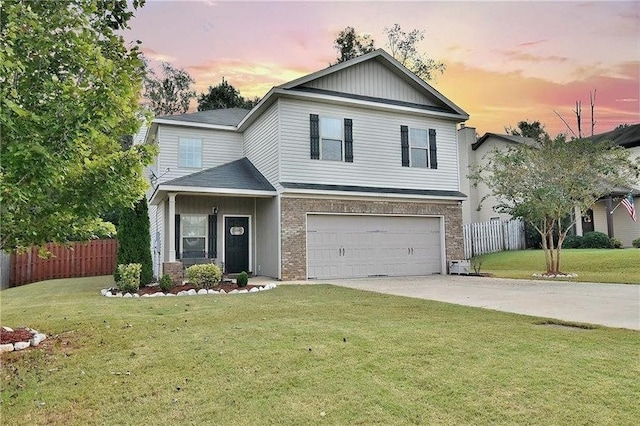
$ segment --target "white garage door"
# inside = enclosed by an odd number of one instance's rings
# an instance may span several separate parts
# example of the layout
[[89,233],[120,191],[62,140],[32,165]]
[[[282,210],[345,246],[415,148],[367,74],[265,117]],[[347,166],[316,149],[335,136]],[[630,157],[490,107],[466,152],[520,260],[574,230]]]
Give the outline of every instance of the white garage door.
[[424,275],[442,272],[442,256],[440,218],[342,215],[311,215],[307,215],[307,243],[308,277],[317,279],[380,276]]

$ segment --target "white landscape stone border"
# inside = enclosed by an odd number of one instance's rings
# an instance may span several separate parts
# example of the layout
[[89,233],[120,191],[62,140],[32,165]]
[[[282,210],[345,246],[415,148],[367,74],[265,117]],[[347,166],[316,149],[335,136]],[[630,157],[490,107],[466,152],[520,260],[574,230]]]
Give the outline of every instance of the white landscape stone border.
[[[30,331],[32,338],[28,341],[23,341],[14,343],[0,344],[0,353],[9,352],[25,349],[31,346],[38,346],[41,342],[47,338],[46,334],[40,333],[36,330],[25,327],[26,330]],[[8,332],[13,332],[14,330],[8,327],[4,326],[1,328]]]
[[187,291],[185,290],[178,292],[177,294],[158,292],[141,296],[136,293],[126,293],[118,292],[114,294],[110,289],[101,289],[101,295],[106,297],[127,298],[141,298],[158,297],[181,296],[206,295],[244,294],[255,293],[262,291],[266,291],[277,287],[276,283],[270,283],[259,287],[252,287],[250,290],[244,289],[239,290],[235,289],[227,293],[223,288],[219,291],[211,289],[202,289],[198,290],[192,289]]
[[552,278],[576,278],[579,276],[578,275],[574,273],[562,274],[553,274],[547,275],[549,274],[543,274],[536,273],[532,274],[532,277],[537,278],[541,278],[545,279]]

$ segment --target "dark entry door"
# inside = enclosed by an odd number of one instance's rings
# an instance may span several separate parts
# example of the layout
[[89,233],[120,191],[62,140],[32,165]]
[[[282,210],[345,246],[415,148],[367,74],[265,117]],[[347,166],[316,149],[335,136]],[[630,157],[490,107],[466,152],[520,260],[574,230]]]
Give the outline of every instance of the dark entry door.
[[594,231],[593,216],[593,211],[592,209],[588,209],[582,216],[582,223],[583,233],[592,232]]
[[225,268],[227,273],[239,273],[243,271],[249,272],[249,217],[225,217]]

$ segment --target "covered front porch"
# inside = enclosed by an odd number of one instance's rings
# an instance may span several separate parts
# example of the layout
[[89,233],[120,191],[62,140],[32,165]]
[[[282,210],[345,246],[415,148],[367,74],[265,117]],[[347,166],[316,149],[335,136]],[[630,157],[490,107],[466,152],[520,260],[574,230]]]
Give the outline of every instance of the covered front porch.
[[228,274],[246,272],[274,277],[278,277],[277,247],[277,192],[247,159],[243,159],[162,183],[157,186],[150,200],[156,216],[150,218],[152,231],[154,267],[157,276],[167,273],[174,275],[193,264],[215,262]]

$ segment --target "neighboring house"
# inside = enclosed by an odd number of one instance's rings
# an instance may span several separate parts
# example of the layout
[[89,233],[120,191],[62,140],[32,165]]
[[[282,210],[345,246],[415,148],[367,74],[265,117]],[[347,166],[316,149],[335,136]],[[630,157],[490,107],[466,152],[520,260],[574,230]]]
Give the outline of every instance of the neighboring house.
[[[506,149],[510,144],[529,143],[533,141],[529,138],[503,134],[487,133],[480,138],[476,137],[475,128],[462,126],[458,131],[460,159],[461,191],[468,194],[468,199],[463,202],[463,223],[485,222],[494,219],[510,219],[509,215],[497,213],[494,208],[497,204],[495,197],[489,196],[490,192],[486,185],[480,183],[476,188],[472,185],[467,177],[469,173],[469,164],[484,164],[488,159],[487,155],[494,149]],[[617,188],[610,194],[597,201],[591,209],[581,214],[581,220],[577,222],[575,229],[577,236],[593,230],[605,233],[620,240],[624,247],[631,247],[632,241],[640,236],[640,222],[634,222],[623,207],[618,205],[624,196],[631,193],[635,200],[636,210],[640,209],[640,181],[632,187],[626,188]],[[591,137],[594,141],[609,140],[630,150],[632,156],[640,160],[640,123]],[[488,196],[481,205],[479,201]],[[614,209],[613,214],[605,214]]]
[[273,88],[251,111],[239,109],[218,110],[155,118],[147,134],[147,141],[156,141],[161,149],[153,171],[150,214],[157,272],[180,274],[184,265],[214,260],[223,264],[228,273],[247,272],[282,279],[417,275],[446,272],[447,260],[463,258],[461,202],[466,198],[460,190],[456,125],[469,119],[466,113],[383,51],[379,50]]

